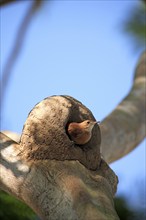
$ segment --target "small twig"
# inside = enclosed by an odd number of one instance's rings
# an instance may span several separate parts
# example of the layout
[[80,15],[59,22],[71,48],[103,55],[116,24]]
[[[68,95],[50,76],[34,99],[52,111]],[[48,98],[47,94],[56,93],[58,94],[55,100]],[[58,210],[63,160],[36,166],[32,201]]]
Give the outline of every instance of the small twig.
[[11,3],[13,3],[17,0],[0,0],[0,6],[4,6]]
[[26,13],[22,22],[18,30],[14,44],[14,45],[7,60],[3,71],[1,83],[1,91],[0,95],[1,103],[1,107],[3,104],[3,102],[5,98],[6,92],[7,87],[10,80],[10,78],[12,75],[12,68],[13,68],[16,61],[21,51],[22,47],[26,34],[29,25],[34,11],[36,8],[36,1],[34,1],[31,5],[27,12]]

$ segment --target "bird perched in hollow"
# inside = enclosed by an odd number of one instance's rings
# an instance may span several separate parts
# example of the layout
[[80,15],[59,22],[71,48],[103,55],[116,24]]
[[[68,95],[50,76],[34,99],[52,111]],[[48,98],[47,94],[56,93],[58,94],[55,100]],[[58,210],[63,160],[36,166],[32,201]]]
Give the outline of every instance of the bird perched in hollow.
[[76,144],[83,145],[85,144],[91,139],[92,135],[92,130],[95,124],[98,123],[98,122],[90,120],[86,120],[80,123],[74,122],[73,122],[68,125],[67,131],[72,141],[73,140]]

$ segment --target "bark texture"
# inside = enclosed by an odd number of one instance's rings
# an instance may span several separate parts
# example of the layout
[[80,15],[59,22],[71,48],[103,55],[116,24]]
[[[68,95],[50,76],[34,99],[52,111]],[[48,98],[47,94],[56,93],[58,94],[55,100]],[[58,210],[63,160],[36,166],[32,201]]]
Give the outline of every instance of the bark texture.
[[145,136],[145,69],[146,55],[144,52],[137,67],[133,87],[129,94],[121,103],[101,124],[100,129],[97,124],[93,130],[93,134],[91,140],[83,147],[74,144],[69,138],[66,132],[66,127],[69,122],[75,121],[79,122],[88,119],[94,120],[92,113],[81,103],[73,98],[68,96],[55,96],[47,98],[35,106],[27,118],[19,143],[14,141],[2,132],[0,138],[1,144],[0,171],[1,169],[0,187],[4,190],[27,203],[43,220],[65,220],[86,220],[90,219],[103,220],[117,220],[119,219],[115,211],[113,201],[113,197],[116,191],[118,181],[116,176],[107,164],[101,157],[100,152],[100,143],[102,135],[102,153],[109,163],[125,155],[137,145]]
[[92,134],[93,134],[91,140],[86,144],[82,146],[77,145],[72,141],[70,140],[66,130],[67,125],[71,122],[79,122],[83,121],[87,119],[95,120],[90,110],[88,109],[78,101],[72,97],[66,96],[53,96],[45,99],[34,107],[34,108],[30,113],[25,123],[21,137],[20,146],[22,152],[21,154],[24,159],[29,160],[36,160],[40,159],[42,160],[46,159],[67,160],[77,160],[81,162],[85,166],[90,169],[94,170],[98,168],[101,159],[100,154],[100,145],[101,139],[100,130],[98,124],[95,125]]
[[[141,56],[135,71],[133,83],[132,87],[129,93],[117,107],[114,111],[103,120],[100,125],[101,137],[101,151],[104,158],[106,162],[110,163],[115,161],[124,156],[134,149],[145,137],[146,133],[146,51]],[[20,137],[20,135],[15,134],[15,138],[13,132],[9,131],[5,131],[6,134],[13,139],[17,141]]]
[[106,162],[111,163],[124,156],[134,149],[145,137],[146,133],[146,52],[144,52],[141,57],[139,61],[135,72],[133,84],[132,88],[128,95],[124,99],[116,108],[114,111],[103,120],[100,127],[101,131],[102,140],[101,145],[101,151],[104,158]]
[[117,185],[117,178],[113,171],[109,167],[104,160],[101,160],[98,169],[94,171],[89,170],[76,160],[72,161],[68,160],[63,161],[46,159],[34,160],[26,161],[21,158],[19,144],[15,142],[5,135],[1,133],[1,156],[0,160],[1,164],[0,168],[1,172],[0,185],[3,190],[13,195],[27,204],[44,220],[65,220],[63,219],[72,220],[87,220],[91,219],[100,220],[119,220],[114,208],[113,197],[116,191]]

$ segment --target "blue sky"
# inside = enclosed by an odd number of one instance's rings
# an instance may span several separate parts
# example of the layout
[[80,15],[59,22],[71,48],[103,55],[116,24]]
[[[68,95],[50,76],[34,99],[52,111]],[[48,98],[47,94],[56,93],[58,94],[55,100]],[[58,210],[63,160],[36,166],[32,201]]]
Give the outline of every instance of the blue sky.
[[[130,13],[132,7],[138,4],[138,0],[127,1],[102,1],[99,0],[95,1],[56,1],[46,2],[40,10],[35,14],[29,27],[21,53],[12,71],[12,77],[8,87],[3,112],[3,119],[0,128],[15,131],[21,133],[22,128],[29,112],[33,107],[37,103],[48,96],[55,95],[67,94],[72,96],[79,100],[89,108],[99,122],[108,115],[126,95],[129,91],[131,87],[135,68],[140,52],[133,50],[133,43],[122,31],[122,23]],[[123,158],[112,164],[111,167],[119,177],[120,181],[118,191],[119,194],[124,193],[129,197],[137,202],[130,192],[132,187],[137,192],[144,187],[143,181],[145,174],[145,145],[144,142],[132,152]],[[31,3],[30,0],[17,4],[12,4],[1,9],[1,72],[2,72],[8,56],[12,48],[16,33],[24,15]]]

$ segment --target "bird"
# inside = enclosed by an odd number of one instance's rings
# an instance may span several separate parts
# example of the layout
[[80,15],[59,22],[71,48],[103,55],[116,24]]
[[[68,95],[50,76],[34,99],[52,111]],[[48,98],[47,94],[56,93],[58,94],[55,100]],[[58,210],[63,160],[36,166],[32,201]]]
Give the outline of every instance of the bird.
[[79,123],[77,122],[73,122],[69,123],[67,130],[67,132],[71,140],[75,142],[75,144],[79,145],[83,145],[85,144],[91,139],[92,135],[92,130],[95,124],[99,123],[100,122],[90,120],[86,120]]

